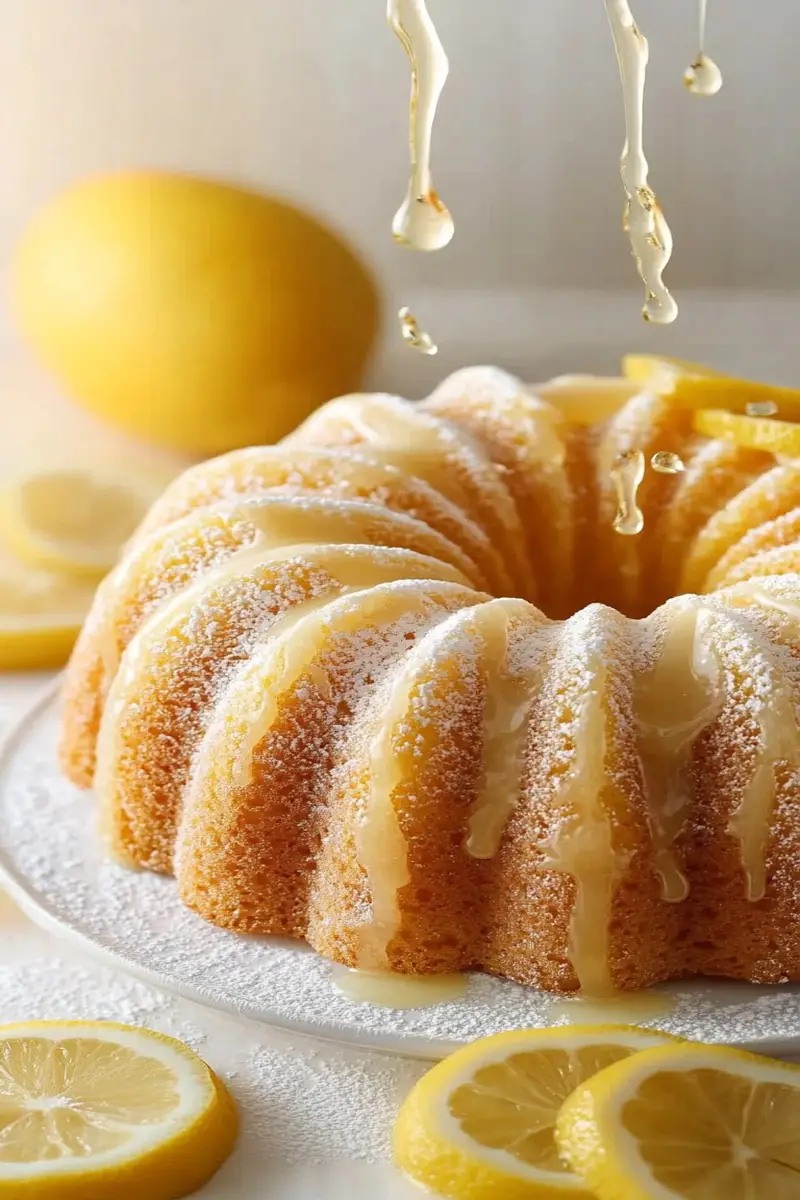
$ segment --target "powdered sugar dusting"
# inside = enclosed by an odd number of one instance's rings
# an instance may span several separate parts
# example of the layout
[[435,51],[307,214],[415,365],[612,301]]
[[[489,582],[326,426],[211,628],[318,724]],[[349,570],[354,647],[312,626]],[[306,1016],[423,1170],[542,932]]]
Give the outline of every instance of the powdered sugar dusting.
[[[327,655],[314,619],[278,648],[282,656],[293,652],[291,695],[285,722],[276,724],[274,738],[257,736],[258,754],[250,756],[268,783],[247,803],[236,787],[242,772],[225,757],[228,729],[242,714],[226,706],[237,690],[229,686],[232,674],[214,665],[228,659],[218,652],[215,640],[228,615],[203,604],[185,620],[186,645],[195,649],[200,679],[197,686],[182,688],[184,645],[178,646],[172,675],[156,660],[152,690],[169,692],[174,675],[174,704],[203,714],[202,725],[213,714],[212,731],[220,736],[190,769],[189,756],[195,746],[181,710],[156,737],[145,718],[141,732],[134,723],[127,743],[134,773],[144,771],[146,762],[163,759],[164,774],[177,779],[176,759],[160,752],[159,740],[171,741],[185,757],[183,774],[200,781],[197,827],[199,867],[210,863],[212,846],[220,851],[217,884],[234,906],[227,912],[216,898],[209,902],[211,874],[202,872],[195,889],[188,889],[185,874],[179,870],[180,891],[186,902],[224,928],[282,930],[307,937],[312,944],[342,962],[353,962],[353,938],[376,905],[375,892],[358,884],[366,864],[349,834],[334,845],[337,870],[332,871],[317,914],[303,889],[310,875],[326,876],[319,864],[334,844],[330,825],[364,823],[364,793],[381,770],[363,757],[387,723],[380,699],[391,700],[379,677],[386,667],[373,658],[367,619],[360,599],[351,614],[347,600],[342,611],[347,627],[340,660],[332,642]],[[515,978],[574,987],[575,944],[566,949],[558,940],[579,907],[571,898],[585,891],[584,883],[610,870],[600,902],[585,906],[595,926],[583,939],[585,947],[599,942],[613,927],[619,939],[609,938],[608,954],[594,952],[598,962],[607,958],[612,979],[632,987],[643,980],[679,974],[682,969],[717,969],[720,973],[776,979],[784,972],[796,973],[788,939],[773,934],[768,915],[752,904],[738,914],[741,925],[753,921],[760,956],[758,962],[699,956],[682,958],[638,977],[621,975],[613,961],[616,944],[626,946],[625,933],[637,926],[652,875],[647,865],[652,843],[641,823],[642,795],[641,760],[637,752],[633,673],[641,662],[648,660],[669,626],[671,606],[639,627],[611,609],[592,604],[541,641],[545,656],[552,656],[553,668],[524,695],[526,714],[530,708],[530,735],[520,740],[526,773],[522,792],[530,810],[518,805],[511,817],[518,822],[490,857],[499,868],[486,893],[489,901],[502,897],[497,907],[505,935],[513,925],[510,914],[515,912],[519,926],[512,940],[524,947],[525,962],[516,965],[485,957],[471,946],[456,964],[481,963]],[[174,486],[151,520],[151,524],[223,498],[273,494],[274,520],[285,503],[283,526],[314,531],[313,512],[324,512],[329,532],[356,517],[347,504],[360,504],[358,529],[366,519],[363,505],[381,505],[403,514],[402,522],[372,514],[393,540],[401,525],[410,539],[409,521],[426,521],[430,536],[414,525],[414,539],[425,538],[425,546],[438,556],[445,551],[440,538],[447,537],[469,554],[494,587],[516,580],[520,587],[527,570],[524,540],[529,539],[530,557],[549,576],[563,573],[550,568],[525,526],[538,524],[528,505],[516,453],[514,403],[531,419],[524,392],[512,398],[508,378],[478,371],[474,398],[470,390],[452,411],[436,412],[432,401],[417,407],[393,396],[346,397],[321,409],[281,448],[240,452],[192,471]],[[704,764],[715,763],[702,784],[708,793],[690,826],[698,859],[696,894],[710,893],[703,914],[692,916],[691,904],[680,912],[692,928],[665,930],[670,919],[664,913],[665,942],[678,949],[706,919],[713,921],[715,901],[722,895],[726,911],[745,899],[739,886],[743,864],[750,881],[749,901],[759,900],[766,887],[752,885],[754,875],[763,875],[772,812],[785,811],[786,773],[795,771],[797,679],[794,637],[785,633],[792,614],[758,603],[748,606],[720,597],[706,605],[719,659],[725,702],[703,741]],[[406,756],[414,810],[430,804],[429,812],[414,834],[413,811],[407,819],[409,834],[379,866],[403,865],[404,848],[411,860],[416,846],[431,847],[444,828],[450,849],[416,885],[432,912],[454,917],[454,881],[462,866],[451,847],[463,847],[460,815],[442,819],[448,786],[462,805],[468,805],[480,776],[480,759],[472,760],[472,749],[485,745],[498,698],[497,680],[484,697],[479,677],[468,673],[474,655],[455,645],[440,664],[430,654],[437,632],[413,627],[400,631],[398,645],[379,628],[376,645],[384,646],[389,663],[405,658],[405,638],[418,642],[410,657],[413,684],[403,711],[391,713],[400,741],[381,744],[381,756],[389,763],[387,795],[393,795],[392,751]],[[667,434],[679,439],[689,461],[688,481],[707,480],[726,458],[692,433],[690,416],[665,397],[635,396],[598,429],[599,442],[581,458],[579,474],[593,481],[600,503],[592,502],[585,523],[594,536],[586,545],[597,561],[587,563],[589,574],[596,570],[597,594],[613,597],[628,613],[646,613],[664,592],[648,576],[665,578],[656,545],[615,538],[603,524],[603,497],[608,497],[607,476],[618,454],[633,451],[640,455]],[[791,490],[800,487],[796,464],[781,464],[753,479],[765,462],[734,456],[744,489],[729,502],[727,490],[713,515],[693,539],[679,538],[677,568],[687,559],[698,588],[706,584],[707,571],[749,527],[800,501]],[[296,921],[284,920],[284,910],[272,915],[268,904],[279,891],[270,883],[272,865],[298,854],[289,874],[299,886],[292,892]],[[244,673],[261,666],[250,658],[252,646],[261,637],[241,610],[242,599],[230,611],[235,667],[245,658]],[[647,520],[656,531],[673,495],[685,505],[685,487],[653,477],[644,482],[643,498],[648,491]],[[278,672],[256,678],[255,705],[283,694],[284,663]],[[558,536],[559,526],[549,515],[550,503],[539,521],[545,538],[568,546],[567,585],[572,588],[573,543]],[[310,545],[306,567],[312,573],[326,555],[341,556],[347,552],[330,546],[323,530],[319,545]],[[794,885],[768,897],[788,925],[793,918]],[[696,946],[733,955],[734,936],[729,929]],[[396,940],[410,944],[417,930],[424,946],[425,926],[412,915]],[[704,875],[701,864],[708,861],[714,869],[718,852],[727,873],[728,893],[711,870]],[[533,429],[525,433],[520,415],[516,432],[525,446],[534,441],[542,452],[546,442]],[[458,943],[459,928],[446,936],[439,921],[429,941]],[[270,797],[277,798],[284,782],[290,807],[269,809]],[[565,852],[540,863],[536,857],[546,844],[552,852],[557,841]],[[200,527],[217,519],[214,508],[193,513]],[[173,863],[169,853],[162,863],[134,854],[136,860],[168,871]],[[154,803],[141,824],[148,830],[159,819],[159,803]],[[378,594],[377,579],[359,580],[365,598]],[[274,826],[285,838],[282,855],[268,838]],[[551,945],[540,919],[549,912],[556,937]],[[415,666],[420,655],[434,673],[419,679]],[[334,451],[303,448],[308,439],[332,444]],[[171,793],[159,780],[151,795],[158,802]],[[632,905],[626,916],[618,903],[627,888]],[[444,969],[414,962],[397,967],[406,970]],[[643,953],[654,939],[643,927],[639,946]],[[702,854],[700,843],[709,823],[715,832]],[[391,552],[364,548],[375,563]],[[441,752],[444,765],[439,774],[429,768]],[[459,385],[457,376],[440,390],[440,397]],[[517,896],[504,896],[503,889],[516,880]],[[141,707],[138,702],[123,705],[135,718]],[[780,845],[793,846],[792,837],[783,831]],[[509,870],[507,858],[518,855],[517,870]],[[485,539],[483,545],[471,538],[471,526]],[[367,455],[349,448],[369,442]],[[561,975],[547,973],[552,963],[560,963]],[[454,746],[461,760],[444,761]],[[440,897],[434,891],[442,879],[448,882]],[[139,681],[141,664],[134,664],[133,678]],[[452,712],[447,711],[445,693],[449,687]],[[183,599],[191,607],[194,597],[189,591]],[[144,764],[140,758],[143,745],[149,750]],[[557,465],[564,447],[558,437]],[[273,594],[269,584],[265,601],[268,607]],[[461,932],[469,925],[457,914]],[[310,579],[303,590],[317,592]],[[337,893],[336,878],[347,881]],[[780,564],[792,568],[792,557]],[[474,592],[463,603],[474,604]],[[114,747],[111,761],[121,758]],[[478,882],[478,874],[462,876]],[[207,677],[220,686],[206,686]],[[241,830],[251,831],[249,843]],[[217,549],[209,543],[212,559]]]
[[241,1141],[235,1157],[220,1179],[236,1178],[240,1158],[262,1163],[265,1171],[278,1162],[310,1164],[343,1160],[378,1162],[390,1159],[390,1134],[396,1111],[405,1094],[426,1068],[421,1062],[360,1053],[273,1034],[265,1047],[256,1027],[228,1022],[131,977],[100,966],[57,957],[31,959],[15,954],[11,963],[0,969],[0,1023],[52,1020],[111,1021],[160,1032],[182,1041],[207,1061],[223,1077],[239,1105],[242,1119]]
[[709,576],[708,585],[718,586],[719,581],[726,578],[729,572],[750,557],[762,551],[790,545],[800,540],[800,508],[795,508],[790,511],[759,524],[745,532],[722,556]]
[[[330,964],[300,945],[278,939],[243,937],[209,926],[179,903],[173,882],[160,876],[130,872],[104,861],[93,829],[92,801],[61,779],[54,756],[59,712],[53,703],[27,727],[6,756],[0,780],[0,869],[51,922],[55,922],[138,974],[218,1008],[312,1034],[413,1053],[434,1054],[454,1044],[506,1028],[547,1025],[550,995],[484,976],[471,977],[465,999],[426,1010],[393,1011],[350,1003],[330,982]],[[792,1042],[800,1025],[800,988],[676,984],[665,990],[676,996],[675,1011],[652,1022],[673,1032],[713,1042],[739,1042],[780,1049]]]
[[751,555],[726,572],[719,580],[719,586],[728,586],[737,582],[760,576],[778,576],[784,574],[795,574],[800,564],[800,539],[787,545],[775,546],[760,551]]
[[348,397],[333,401],[310,417],[287,441],[287,445],[362,445],[391,448],[401,464],[405,454],[411,472],[420,476],[462,507],[490,536],[494,544],[502,549],[509,581],[529,594],[533,591],[530,565],[525,555],[514,554],[514,549],[524,538],[521,516],[502,476],[478,440],[461,428],[397,397],[376,395]]

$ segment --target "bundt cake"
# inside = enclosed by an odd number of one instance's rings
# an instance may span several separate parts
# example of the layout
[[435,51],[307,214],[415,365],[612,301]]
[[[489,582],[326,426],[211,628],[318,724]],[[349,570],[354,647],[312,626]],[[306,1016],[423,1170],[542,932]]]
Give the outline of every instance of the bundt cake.
[[[800,575],[800,463],[695,434],[687,411],[630,383],[601,388],[608,411],[590,424],[570,408],[581,380],[532,388],[496,369],[458,371],[421,404],[386,395],[352,396],[328,403],[279,446],[241,450],[188,470],[162,497],[101,589],[68,668],[61,762],[74,783],[94,788],[111,852],[124,863],[175,876],[182,901],[214,924],[242,932],[290,935],[343,964],[421,974],[477,969],[553,990],[599,993],[697,974],[770,982],[800,977]],[[647,472],[638,494],[646,528],[639,538],[615,534],[612,468],[619,456],[637,450],[679,454],[686,469],[672,476]]]

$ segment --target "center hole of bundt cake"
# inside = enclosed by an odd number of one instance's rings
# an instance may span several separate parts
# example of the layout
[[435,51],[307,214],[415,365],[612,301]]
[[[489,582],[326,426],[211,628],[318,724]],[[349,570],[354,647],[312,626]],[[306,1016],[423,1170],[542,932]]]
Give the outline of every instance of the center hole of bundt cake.
[[573,587],[561,596],[555,595],[549,590],[533,598],[533,603],[551,620],[567,620],[592,605],[602,605],[615,610],[630,619],[646,618],[667,601],[682,594],[679,590],[666,587],[661,580],[650,575],[642,574],[638,581],[634,575],[621,572],[613,574],[598,568],[597,564],[590,564],[584,576],[573,581]]

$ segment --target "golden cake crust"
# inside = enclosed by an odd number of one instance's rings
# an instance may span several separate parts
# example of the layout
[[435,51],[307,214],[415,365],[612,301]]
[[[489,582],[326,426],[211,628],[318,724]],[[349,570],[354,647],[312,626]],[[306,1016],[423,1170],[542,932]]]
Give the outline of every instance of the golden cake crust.
[[[81,787],[94,786],[109,848],[123,862],[174,875],[183,901],[215,924],[240,931],[290,935],[345,965],[418,973],[477,969],[557,991],[607,992],[700,973],[771,982],[800,977],[800,467],[699,435],[666,397],[629,388],[595,426],[573,418],[554,385],[537,391],[495,368],[470,368],[454,375],[419,405],[388,396],[348,396],[323,408],[281,445],[235,452],[187,471],[154,507],[118,567],[101,587],[67,672],[62,747],[63,770]],[[621,454],[677,453],[686,469],[671,477],[648,472],[638,492],[646,532],[623,538],[611,529],[617,497],[610,471]]]

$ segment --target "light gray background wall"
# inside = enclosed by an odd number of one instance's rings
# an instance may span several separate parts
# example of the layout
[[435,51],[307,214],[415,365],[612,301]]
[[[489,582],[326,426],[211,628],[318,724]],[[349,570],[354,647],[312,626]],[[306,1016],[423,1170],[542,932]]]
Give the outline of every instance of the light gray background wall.
[[[621,189],[617,168],[624,130],[619,79],[602,0],[428,0],[453,66],[436,133],[434,175],[458,222],[456,240],[445,253],[426,257],[396,248],[388,227],[406,186],[408,63],[385,22],[385,0],[0,0],[0,279],[16,237],[34,207],[63,185],[89,171],[144,163],[227,175],[292,196],[349,234],[376,266],[390,298],[385,334],[371,373],[371,384],[420,396],[447,371],[470,361],[493,360],[533,379],[564,370],[615,370],[620,351],[637,348],[698,357],[730,370],[796,384],[800,375],[800,297],[791,295],[800,271],[800,71],[800,3],[796,0],[709,0],[708,49],[724,69],[724,89],[711,101],[689,97],[680,79],[696,48],[696,0],[630,0],[651,45],[646,121],[651,173],[674,231],[676,248],[667,278],[682,307],[678,322],[667,330],[647,328],[638,316],[642,297],[621,229]],[[8,375],[13,339],[0,302],[0,420],[4,429],[21,424],[17,395],[35,388],[28,375]],[[438,358],[422,359],[402,346],[391,309],[410,302],[441,345]],[[58,437],[76,419],[68,408],[62,423],[47,421]]]
[[[429,0],[453,65],[435,141],[435,176],[457,219],[457,240],[444,258],[426,260],[396,251],[387,239],[387,222],[401,197],[405,181],[406,62],[385,23],[384,0],[0,0],[0,268],[31,207],[70,179],[97,168],[149,163],[224,173],[290,194],[319,210],[357,239],[391,281],[453,284],[627,287],[632,273],[621,234],[617,163],[622,137],[621,101],[613,50],[601,0]],[[800,263],[798,136],[800,132],[800,5],[794,0],[709,0],[709,50],[724,69],[725,86],[714,100],[691,99],[680,84],[681,72],[696,49],[695,0],[633,0],[632,7],[651,43],[646,141],[653,177],[676,237],[670,280],[677,290],[695,285],[793,288]]]

